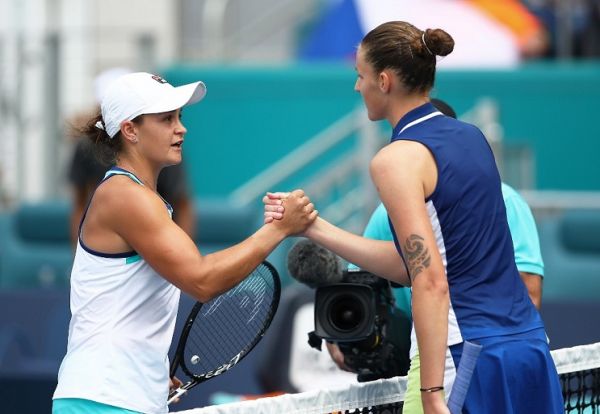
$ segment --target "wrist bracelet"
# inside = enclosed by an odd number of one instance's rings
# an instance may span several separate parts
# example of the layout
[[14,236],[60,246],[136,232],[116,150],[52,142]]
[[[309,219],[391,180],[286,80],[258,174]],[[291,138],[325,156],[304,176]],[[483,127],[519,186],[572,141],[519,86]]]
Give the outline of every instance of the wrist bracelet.
[[437,387],[425,388],[420,388],[420,391],[423,392],[431,393],[439,391],[444,390],[444,387],[442,386],[435,386]]

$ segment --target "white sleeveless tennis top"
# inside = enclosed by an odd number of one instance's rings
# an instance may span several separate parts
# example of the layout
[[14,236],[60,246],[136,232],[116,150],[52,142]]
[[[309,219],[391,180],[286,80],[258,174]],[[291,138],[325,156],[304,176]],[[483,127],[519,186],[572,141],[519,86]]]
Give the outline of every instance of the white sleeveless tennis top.
[[[53,398],[81,398],[149,414],[167,413],[169,370],[168,352],[173,335],[179,300],[180,291],[154,271],[146,261],[134,252],[108,254],[94,251],[85,246],[80,235],[72,269],[70,305],[72,316],[70,321],[67,353],[62,362],[58,376],[58,385]],[[134,175],[124,170],[114,168],[108,171],[103,181],[114,175],[126,175],[138,183],[144,185]]]

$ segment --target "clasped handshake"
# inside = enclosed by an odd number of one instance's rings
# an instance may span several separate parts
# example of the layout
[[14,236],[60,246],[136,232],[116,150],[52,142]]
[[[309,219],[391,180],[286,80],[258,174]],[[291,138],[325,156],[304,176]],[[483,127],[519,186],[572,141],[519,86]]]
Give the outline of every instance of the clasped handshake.
[[279,227],[285,232],[286,236],[293,235],[302,235],[313,223],[317,219],[318,213],[310,199],[303,191],[298,189],[291,192],[269,192],[263,197],[264,209],[264,223],[267,224],[271,223]]

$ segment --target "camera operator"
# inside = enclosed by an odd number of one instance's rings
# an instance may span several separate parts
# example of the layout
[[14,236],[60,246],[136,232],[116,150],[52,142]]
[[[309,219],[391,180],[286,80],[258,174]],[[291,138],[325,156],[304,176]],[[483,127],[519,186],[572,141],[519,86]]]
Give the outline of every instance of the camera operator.
[[[373,212],[363,232],[364,237],[377,240],[393,241],[392,235],[389,229],[389,225],[387,219],[387,213],[383,204],[380,203],[378,207]],[[407,321],[412,321],[411,310],[411,300],[410,289],[396,284],[392,290],[394,297],[395,305],[398,310]],[[330,341],[326,341],[326,347],[331,357],[338,367],[343,370],[349,372],[357,372],[345,363],[344,353],[340,349],[338,345]],[[353,270],[359,269],[353,264],[349,264],[348,269]]]
[[310,240],[304,239],[295,244],[288,254],[287,264],[291,276],[305,286],[316,289],[312,294],[314,301],[311,325],[303,332],[304,338],[313,325],[315,330],[309,333],[309,344],[320,351],[323,340],[338,344],[340,350],[346,357],[345,365],[353,372],[357,374],[357,381],[362,382],[402,375],[406,375],[409,365],[410,333],[411,318],[398,310],[395,304],[390,282],[371,273],[354,267],[343,272],[340,259],[335,254]]
[[343,277],[340,283],[317,287],[315,294],[314,317],[315,330],[309,334],[309,345],[321,351],[322,340],[337,345],[344,358],[344,365],[355,373],[359,382],[363,382],[406,375],[409,367],[410,332],[411,320],[399,311],[395,304],[390,282],[371,273],[357,269],[343,272]]

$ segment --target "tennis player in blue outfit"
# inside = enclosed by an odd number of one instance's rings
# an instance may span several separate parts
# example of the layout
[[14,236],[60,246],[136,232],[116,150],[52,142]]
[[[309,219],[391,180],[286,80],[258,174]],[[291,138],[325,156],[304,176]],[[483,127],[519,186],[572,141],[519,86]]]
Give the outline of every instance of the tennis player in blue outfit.
[[[305,235],[360,267],[386,278],[412,287],[412,306],[415,337],[420,357],[421,397],[424,413],[449,413],[445,400],[453,390],[444,388],[445,356],[450,353],[455,366],[459,366],[464,340],[483,345],[464,405],[465,413],[562,413],[564,408],[558,376],[550,354],[542,321],[530,298],[517,270],[501,189],[500,177],[490,148],[483,134],[476,127],[442,115],[428,100],[434,81],[437,56],[447,56],[453,49],[455,43],[449,34],[440,29],[421,31],[407,22],[387,22],[366,34],[358,49],[356,60],[357,79],[355,89],[361,94],[371,121],[386,119],[393,128],[392,141],[373,158],[370,168],[371,176],[388,213],[394,241],[370,240],[344,231],[319,218],[310,226]],[[276,219],[279,215],[271,214],[283,192],[265,196],[266,214]]]

